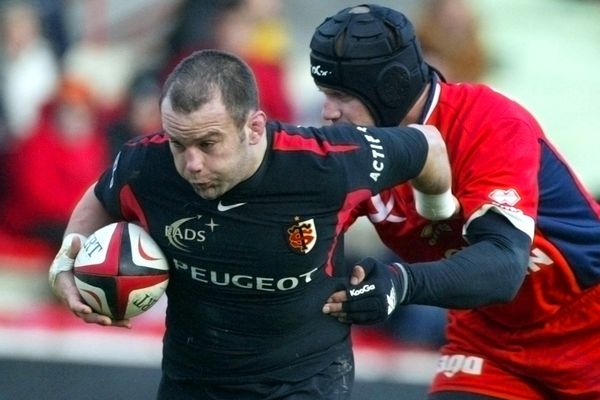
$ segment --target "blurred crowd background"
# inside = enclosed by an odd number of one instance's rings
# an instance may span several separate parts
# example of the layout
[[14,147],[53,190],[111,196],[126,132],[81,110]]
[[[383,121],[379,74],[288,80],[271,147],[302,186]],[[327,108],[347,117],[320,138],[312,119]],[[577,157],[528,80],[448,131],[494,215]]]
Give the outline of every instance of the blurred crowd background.
[[[158,103],[161,84],[174,65],[192,51],[204,48],[223,48],[244,57],[256,74],[263,108],[270,118],[307,125],[321,125],[320,96],[309,74],[308,43],[316,25],[345,6],[360,4],[346,1],[322,0],[0,0],[0,259],[0,271],[13,277],[26,265],[40,272],[34,295],[53,301],[45,287],[45,272],[58,246],[71,209],[84,191],[109,164],[122,143],[131,137],[161,130]],[[547,132],[591,190],[600,196],[600,164],[596,155],[600,147],[600,129],[597,125],[600,102],[600,2],[589,0],[398,0],[377,2],[402,10],[414,21],[427,58],[451,81],[485,82],[519,100],[537,116]],[[433,349],[444,341],[445,311],[430,307],[413,306],[401,308],[388,323],[373,328],[387,337],[406,344]],[[348,263],[368,254],[393,260],[366,222],[358,221],[347,241]]]

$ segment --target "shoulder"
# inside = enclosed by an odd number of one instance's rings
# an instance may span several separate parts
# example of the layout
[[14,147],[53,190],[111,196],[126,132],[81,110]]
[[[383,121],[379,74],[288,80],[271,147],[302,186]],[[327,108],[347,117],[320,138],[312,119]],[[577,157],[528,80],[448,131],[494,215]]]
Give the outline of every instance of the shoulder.
[[144,135],[135,137],[125,142],[121,149],[121,153],[144,155],[156,154],[157,155],[166,153],[170,153],[169,146],[169,139],[167,135],[163,133],[156,133],[154,134]]
[[365,142],[360,133],[360,128],[352,125],[336,125],[320,127],[295,125],[291,124],[277,123],[273,122],[268,125],[268,133],[272,136],[273,150],[290,151],[301,150],[326,154],[355,149]]
[[500,106],[504,108],[526,112],[525,108],[520,104],[518,100],[490,85],[478,83],[441,83],[441,102],[448,102],[456,104],[460,102],[465,102],[472,106],[484,107],[495,106]]
[[507,123],[512,126],[517,123],[539,131],[538,123],[533,115],[515,99],[488,85],[482,84],[456,83],[442,83],[440,97],[438,105],[439,110],[438,115],[442,115],[445,120],[450,121],[459,120],[463,124],[475,124],[474,128],[478,130],[487,127],[493,127],[493,130],[499,129],[503,124]]
[[133,138],[126,142],[124,146],[128,147],[139,148],[149,148],[168,147],[168,137],[165,133],[161,132],[147,135],[143,135],[137,136]]
[[167,134],[162,133],[151,134],[135,137],[124,143],[116,157],[114,167],[118,166],[120,170],[153,171],[157,169],[164,169],[165,166],[173,163]]

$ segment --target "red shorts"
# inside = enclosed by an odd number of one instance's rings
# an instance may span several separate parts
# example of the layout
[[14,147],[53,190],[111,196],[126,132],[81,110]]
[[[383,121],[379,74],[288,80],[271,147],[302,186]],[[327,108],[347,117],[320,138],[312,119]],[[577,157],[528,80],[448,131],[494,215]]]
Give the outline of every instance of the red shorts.
[[486,395],[509,400],[546,400],[550,399],[573,400],[600,400],[600,284],[587,292],[574,303],[561,310],[549,320],[531,327],[511,328],[487,320],[482,326],[482,316],[475,311],[459,312],[448,328],[448,344],[441,349],[442,354],[430,392],[449,391],[461,391]]

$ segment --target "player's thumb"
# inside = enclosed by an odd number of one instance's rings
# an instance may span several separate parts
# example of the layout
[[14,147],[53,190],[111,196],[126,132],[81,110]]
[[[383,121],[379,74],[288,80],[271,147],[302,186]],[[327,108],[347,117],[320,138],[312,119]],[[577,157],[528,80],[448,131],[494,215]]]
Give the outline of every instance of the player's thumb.
[[75,234],[73,234],[70,239],[71,239],[70,245],[68,250],[67,253],[68,257],[74,260],[81,249],[83,245],[85,238],[83,235]]
[[364,269],[361,265],[357,265],[353,268],[350,281],[351,285],[357,285],[361,283],[365,278],[366,277],[366,273]]

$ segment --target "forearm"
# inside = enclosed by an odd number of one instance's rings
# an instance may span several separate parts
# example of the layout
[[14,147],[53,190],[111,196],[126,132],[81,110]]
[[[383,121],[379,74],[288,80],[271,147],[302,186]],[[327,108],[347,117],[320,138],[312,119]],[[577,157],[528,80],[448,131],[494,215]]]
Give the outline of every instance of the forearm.
[[71,233],[77,233],[88,236],[89,235],[98,229],[115,221],[106,211],[94,193],[94,185],[92,185],[82,197],[72,212],[71,216],[65,231],[65,235]]
[[58,297],[64,298],[64,292],[69,292],[69,287],[63,287],[63,289],[57,291],[55,283],[58,276],[61,272],[67,272],[72,270],[75,257],[89,234],[113,221],[110,217],[94,194],[94,184],[84,194],[74,209],[72,213],[64,234],[62,245],[51,265],[49,271],[49,282],[52,289],[56,292]]
[[441,220],[449,218],[455,214],[460,210],[460,206],[457,200],[452,193],[451,188],[452,178],[450,165],[445,144],[441,135],[438,130],[430,126],[412,126],[421,130],[428,143],[428,154],[424,165],[419,175],[411,180],[415,202],[415,206],[417,211],[421,216],[430,220]]
[[412,125],[412,127],[419,129],[424,135],[427,141],[429,150],[425,163],[419,175],[411,180],[412,186],[420,192],[428,194],[440,194],[450,190],[452,181],[450,165],[445,144],[441,135],[438,130],[430,126]]
[[[529,253],[530,240],[528,236],[515,228],[501,216],[494,213],[490,214],[472,222],[477,225],[470,230],[476,231],[473,235],[474,243],[445,260],[404,265],[408,275],[407,294],[404,303],[424,304],[448,308],[457,308],[462,309],[479,307],[495,303],[505,303],[512,300],[520,287],[525,276]],[[494,228],[487,230],[486,224],[494,224]]]

